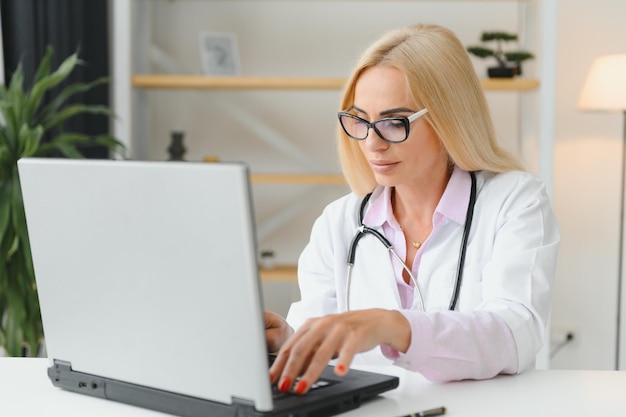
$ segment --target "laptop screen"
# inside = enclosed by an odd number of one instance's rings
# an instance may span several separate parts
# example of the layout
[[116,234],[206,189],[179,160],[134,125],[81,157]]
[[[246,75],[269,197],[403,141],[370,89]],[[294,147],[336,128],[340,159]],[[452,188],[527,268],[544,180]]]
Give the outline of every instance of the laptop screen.
[[248,169],[243,163],[153,162],[51,159],[37,158],[18,161],[43,320],[47,351],[50,359],[70,362],[75,370],[159,389],[224,403],[238,397],[253,401],[258,410],[272,409],[264,330]]

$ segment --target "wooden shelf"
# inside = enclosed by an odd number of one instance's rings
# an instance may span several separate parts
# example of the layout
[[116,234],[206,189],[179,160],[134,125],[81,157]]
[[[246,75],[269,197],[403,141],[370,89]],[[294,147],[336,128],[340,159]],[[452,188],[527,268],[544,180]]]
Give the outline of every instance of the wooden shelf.
[[340,78],[298,77],[260,77],[238,76],[224,76],[214,77],[198,75],[167,75],[155,74],[153,75],[136,75],[131,78],[131,82],[134,87],[142,88],[161,89],[240,89],[244,90],[257,89],[341,89],[346,79]]
[[344,177],[340,174],[294,174],[272,173],[257,173],[255,174],[251,174],[251,182],[258,184],[301,184],[342,185],[346,184]]
[[[290,90],[330,90],[343,88],[345,78],[319,77],[260,77],[238,76],[224,76],[214,77],[199,75],[173,75],[151,74],[132,75],[131,82],[133,87],[149,89],[216,89],[239,90],[267,89]],[[539,88],[539,80],[522,78],[512,79],[485,79],[481,81],[484,89],[488,91],[527,91]]]
[[277,265],[274,267],[269,269],[263,268],[260,269],[260,277],[262,281],[278,281],[297,282],[297,265]]
[[529,91],[534,90],[539,88],[539,81],[534,79],[518,78],[514,78],[512,79],[482,79],[481,82],[485,90],[490,91]]

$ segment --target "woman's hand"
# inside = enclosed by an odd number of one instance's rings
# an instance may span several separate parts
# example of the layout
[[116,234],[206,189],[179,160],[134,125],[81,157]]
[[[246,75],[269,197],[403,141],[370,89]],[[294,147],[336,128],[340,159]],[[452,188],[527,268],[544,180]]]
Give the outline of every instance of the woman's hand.
[[409,323],[399,311],[376,309],[349,312],[307,320],[297,332],[283,344],[275,361],[270,370],[271,383],[277,383],[281,392],[289,392],[297,377],[302,376],[292,391],[303,395],[319,377],[331,358],[338,357],[335,369],[336,375],[341,376],[346,374],[355,354],[369,350],[381,344],[385,344],[405,353],[411,341],[411,331]]
[[264,316],[266,333],[267,347],[269,353],[277,353],[281,347],[294,333],[293,329],[288,324],[285,319],[278,315],[269,311],[265,311]]

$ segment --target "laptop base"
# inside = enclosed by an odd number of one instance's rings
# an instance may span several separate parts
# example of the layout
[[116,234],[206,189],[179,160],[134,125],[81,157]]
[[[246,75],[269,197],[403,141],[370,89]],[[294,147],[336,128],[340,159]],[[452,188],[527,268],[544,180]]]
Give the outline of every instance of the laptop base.
[[[73,392],[141,407],[182,417],[202,417],[206,416],[223,417],[318,417],[331,416],[360,407],[361,403],[376,396],[380,393],[397,387],[399,383],[398,378],[387,380],[370,392],[356,394],[338,403],[329,398],[326,404],[322,401],[318,400],[315,408],[302,410],[298,401],[304,396],[293,395],[293,408],[287,403],[279,410],[264,412],[257,411],[249,401],[233,398],[233,403],[229,405],[129,383],[93,375],[73,370],[70,363],[59,360],[54,360],[54,365],[48,368],[48,375],[54,386]],[[351,370],[350,374],[360,374],[359,370]],[[328,367],[326,374],[330,372]]]

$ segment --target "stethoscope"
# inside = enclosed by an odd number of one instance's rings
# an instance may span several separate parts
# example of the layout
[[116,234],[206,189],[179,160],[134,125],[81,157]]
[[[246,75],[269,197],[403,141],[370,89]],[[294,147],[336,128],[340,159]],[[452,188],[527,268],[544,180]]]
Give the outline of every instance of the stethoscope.
[[[414,285],[420,304],[421,310],[425,311],[424,299],[417,281],[415,277],[404,261],[399,256],[390,242],[383,234],[378,231],[363,224],[365,209],[372,193],[368,193],[363,199],[360,206],[359,215],[359,226],[356,233],[351,242],[348,253],[347,264],[347,274],[345,296],[346,311],[350,311],[349,300],[352,273],[352,269],[354,265],[356,250],[359,240],[368,233],[376,237],[401,264],[410,277]],[[454,310],[457,304],[462,280],[468,237],[470,232],[476,198],[476,178],[475,173],[470,171],[471,181],[471,185],[470,198],[468,204],[458,263],[457,275],[453,293],[448,310]]]

